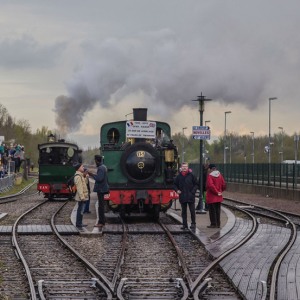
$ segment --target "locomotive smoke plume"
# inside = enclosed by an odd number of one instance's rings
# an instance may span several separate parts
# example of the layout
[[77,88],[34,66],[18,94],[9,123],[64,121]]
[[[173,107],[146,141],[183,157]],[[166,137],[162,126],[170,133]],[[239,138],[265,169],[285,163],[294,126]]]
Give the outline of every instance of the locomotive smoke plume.
[[[67,84],[67,96],[60,96],[56,98],[55,104],[56,120],[60,131],[65,132],[78,130],[85,113],[93,109],[97,104],[104,108],[114,107],[127,96],[143,92],[144,97],[144,107],[150,107],[163,117],[173,113],[185,105],[196,105],[191,101],[203,90],[211,98],[217,101],[223,101],[229,103],[240,102],[251,109],[255,109],[260,101],[260,97],[263,92],[268,79],[263,72],[257,73],[256,65],[244,60],[244,56],[255,50],[242,46],[234,52],[231,48],[226,52],[221,52],[213,47],[208,50],[200,38],[185,40],[180,40],[171,30],[166,29],[156,32],[152,32],[130,39],[107,39],[98,48],[90,44],[85,44],[84,50],[89,58]],[[229,45],[223,45],[224,49]]]

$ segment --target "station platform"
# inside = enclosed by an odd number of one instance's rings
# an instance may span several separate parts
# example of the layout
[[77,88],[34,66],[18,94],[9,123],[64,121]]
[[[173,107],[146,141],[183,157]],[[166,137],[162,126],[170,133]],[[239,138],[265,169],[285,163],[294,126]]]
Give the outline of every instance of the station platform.
[[[207,243],[210,241],[210,237],[213,236],[215,237],[217,233],[221,233],[225,225],[231,224],[234,217],[229,211],[222,207],[221,214],[221,228],[207,228],[210,224],[209,215],[207,211],[205,214],[196,214],[196,233],[200,234],[202,242]],[[97,197],[96,193],[91,192],[90,211],[92,213],[87,213],[83,214],[83,224],[86,225],[79,233],[86,234],[101,234],[107,231],[108,232],[112,230],[109,226],[104,226],[103,230],[93,226],[97,223]],[[167,212],[169,214],[180,222],[182,221],[181,216],[181,206],[177,200]],[[74,201],[74,208],[71,217],[72,223],[75,227],[76,219],[77,206]],[[109,212],[104,215],[108,218],[118,218],[118,213]],[[188,223],[190,226],[190,214],[188,210]]]

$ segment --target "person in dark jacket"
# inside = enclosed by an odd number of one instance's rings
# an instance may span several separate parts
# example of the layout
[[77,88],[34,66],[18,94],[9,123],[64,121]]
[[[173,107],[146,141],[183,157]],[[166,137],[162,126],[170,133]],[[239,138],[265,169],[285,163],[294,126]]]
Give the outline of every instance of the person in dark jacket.
[[102,228],[105,224],[105,212],[104,199],[104,195],[109,194],[109,187],[107,175],[107,169],[105,165],[103,163],[102,156],[98,155],[95,155],[95,161],[97,168],[97,174],[95,174],[88,172],[89,176],[91,176],[95,181],[95,183],[93,191],[97,193],[98,201],[98,221],[95,227],[99,227]]
[[179,195],[179,201],[181,205],[182,209],[182,218],[183,226],[180,228],[184,230],[188,229],[187,218],[187,207],[188,205],[191,215],[191,229],[196,229],[195,204],[195,194],[197,189],[199,188],[197,180],[193,173],[188,169],[188,163],[181,163],[181,171],[176,177],[174,181],[174,189]]
[[221,203],[223,200],[222,192],[226,189],[226,184],[224,179],[220,172],[217,169],[215,164],[209,164],[208,168],[208,172],[206,184],[206,201],[208,205],[209,209],[210,224],[207,228],[220,228],[220,219],[221,207]]

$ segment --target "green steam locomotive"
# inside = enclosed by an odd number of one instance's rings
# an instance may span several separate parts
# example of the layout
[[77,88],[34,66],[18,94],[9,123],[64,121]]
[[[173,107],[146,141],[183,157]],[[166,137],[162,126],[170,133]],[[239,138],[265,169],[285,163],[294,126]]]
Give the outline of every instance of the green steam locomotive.
[[165,211],[172,205],[172,201],[179,197],[173,189],[173,180],[178,168],[178,152],[176,147],[171,139],[171,130],[169,124],[163,122],[147,120],[147,108],[135,108],[133,111],[133,119],[108,123],[102,125],[100,135],[100,146],[101,154],[104,158],[104,163],[107,167],[110,190],[110,194],[105,197],[111,210],[119,212],[123,216],[133,213],[147,213],[158,220],[160,211]]

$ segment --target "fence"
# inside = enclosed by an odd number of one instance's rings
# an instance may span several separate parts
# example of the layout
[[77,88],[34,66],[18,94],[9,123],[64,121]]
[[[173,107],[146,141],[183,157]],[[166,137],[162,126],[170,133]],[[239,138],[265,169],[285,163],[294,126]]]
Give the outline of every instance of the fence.
[[[288,189],[300,189],[300,166],[295,164],[269,164],[265,163],[263,164],[218,164],[217,166],[227,182],[240,183],[256,185],[264,185],[271,186]],[[199,178],[199,164],[190,164],[190,168],[192,169],[194,174]]]
[[7,191],[13,186],[14,182],[14,176],[15,178],[14,174],[11,174],[5,177],[0,179],[0,193],[6,192]]

